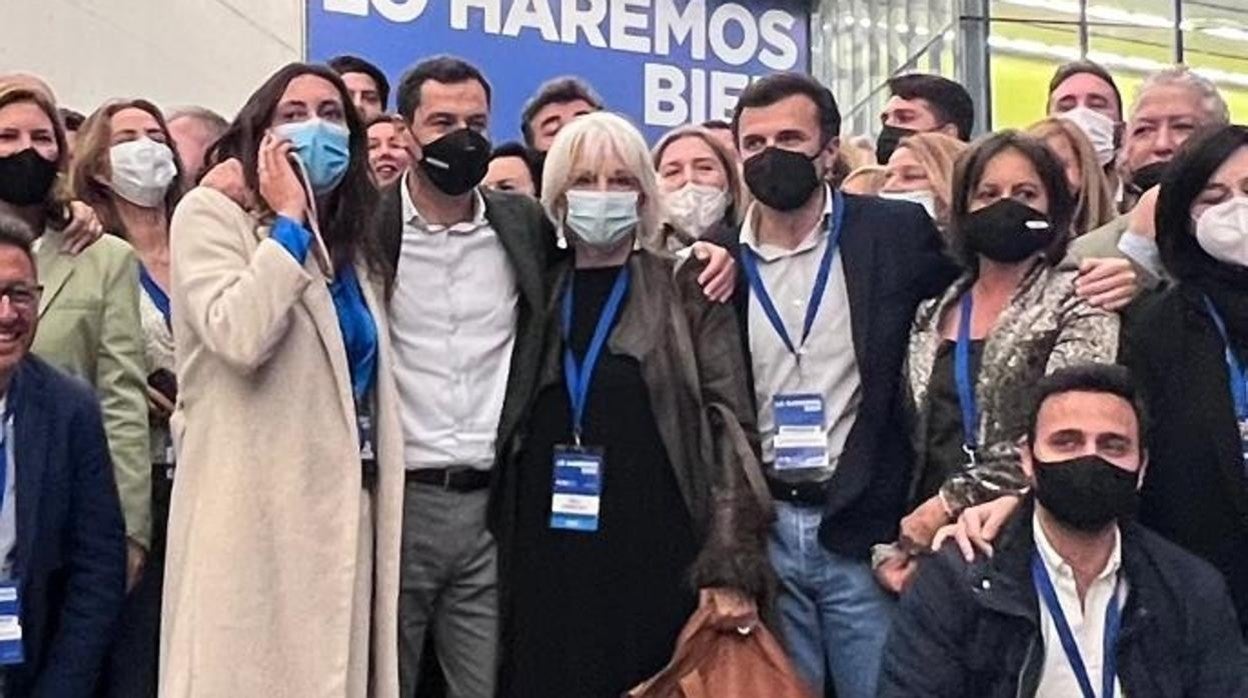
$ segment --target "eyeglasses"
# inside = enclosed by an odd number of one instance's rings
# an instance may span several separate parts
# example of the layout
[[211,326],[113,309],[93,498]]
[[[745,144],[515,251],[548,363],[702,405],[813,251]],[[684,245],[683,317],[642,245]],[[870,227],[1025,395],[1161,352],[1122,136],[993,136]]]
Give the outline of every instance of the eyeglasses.
[[7,299],[14,309],[25,312],[30,311],[37,307],[44,289],[39,285],[16,284],[0,288],[0,301]]

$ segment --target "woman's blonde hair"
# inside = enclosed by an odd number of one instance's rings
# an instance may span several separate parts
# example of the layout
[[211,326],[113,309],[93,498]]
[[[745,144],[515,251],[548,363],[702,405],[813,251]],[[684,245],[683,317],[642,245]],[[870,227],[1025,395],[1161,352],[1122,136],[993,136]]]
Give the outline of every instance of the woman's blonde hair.
[[708,129],[697,125],[676,127],[662,136],[653,149],[653,166],[656,172],[660,169],[662,158],[667,148],[678,141],[687,138],[697,138],[708,146],[714,154],[725,172],[730,203],[726,218],[734,225],[740,223],[746,202],[744,187],[734,154],[730,153],[712,134]]
[[665,246],[660,226],[662,206],[655,172],[648,147],[641,133],[625,118],[609,112],[596,112],[579,117],[561,129],[546,157],[541,188],[541,201],[548,215],[562,233],[567,207],[566,194],[581,173],[599,174],[608,159],[614,156],[639,184],[639,220],[636,239],[643,248],[657,254],[665,254]]
[[[66,178],[64,174],[70,160],[70,153],[66,137],[65,128],[58,111],[55,99],[50,90],[41,81],[21,74],[0,76],[0,109],[13,104],[27,102],[33,104],[46,114],[51,123],[58,151],[56,163],[58,170],[61,174],[50,189],[44,203],[48,222],[54,228],[62,228],[68,221],[67,206],[70,198]],[[33,231],[38,235],[44,231]]]
[[1081,170],[1081,180],[1072,227],[1072,236],[1077,237],[1108,223],[1118,215],[1114,204],[1113,195],[1107,176],[1098,161],[1094,147],[1080,128],[1069,120],[1057,117],[1049,117],[1034,124],[1027,129],[1027,133],[1046,141],[1051,138],[1064,138],[1074,152]]
[[165,143],[173,153],[176,173],[164,197],[166,218],[171,219],[174,210],[183,193],[183,166],[162,112],[153,103],[140,99],[120,99],[107,102],[90,115],[84,122],[79,131],[74,158],[69,170],[69,182],[75,198],[84,202],[94,209],[108,231],[115,234],[125,234],[116,212],[111,188],[106,184],[111,178],[112,117],[126,109],[138,109],[152,116],[165,136]]
[[884,185],[887,178],[887,170],[882,166],[871,164],[857,168],[844,177],[840,184],[840,189],[849,194],[873,196],[878,194]]
[[956,138],[940,133],[928,132],[906,136],[899,141],[897,149],[907,148],[926,173],[935,199],[937,221],[947,224],[951,207],[954,171],[957,160],[969,148],[968,144]]

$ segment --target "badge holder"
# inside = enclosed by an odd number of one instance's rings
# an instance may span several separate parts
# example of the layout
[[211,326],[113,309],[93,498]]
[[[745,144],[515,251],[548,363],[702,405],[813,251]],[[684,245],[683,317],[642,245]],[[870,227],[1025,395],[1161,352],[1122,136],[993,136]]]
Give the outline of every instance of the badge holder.
[[21,610],[19,583],[15,580],[0,583],[0,665],[18,665],[24,662],[23,636],[20,618]]
[[602,448],[577,445],[557,445],[554,450],[554,459],[550,525],[552,529],[591,533],[599,530],[601,498],[603,488],[604,452]]
[[830,461],[825,424],[825,405],[823,397],[817,394],[780,394],[773,399],[773,411],[776,428],[773,440],[774,466],[777,471],[787,471],[830,467]]

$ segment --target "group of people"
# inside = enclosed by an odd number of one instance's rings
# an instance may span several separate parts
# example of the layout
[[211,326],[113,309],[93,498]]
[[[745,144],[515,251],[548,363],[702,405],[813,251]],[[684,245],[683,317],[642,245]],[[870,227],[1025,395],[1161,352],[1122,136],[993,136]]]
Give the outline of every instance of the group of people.
[[0,636],[0,697],[283,696],[410,698],[437,672],[450,698],[617,697],[665,667],[684,623],[699,610],[727,635],[773,630],[812,696],[1248,696],[1248,129],[1233,124],[1215,84],[1181,66],[1148,76],[1129,105],[1101,65],[1077,61],[1056,71],[1042,122],[973,139],[974,106],[961,85],[931,74],[896,76],[874,148],[843,136],[835,96],[804,73],[769,74],[743,90],[730,121],[680,126],[652,144],[579,78],[544,83],[521,114],[522,143],[492,144],[491,82],[478,66],[448,55],[419,61],[392,90],[384,73],[358,56],[284,66],[258,87],[231,121],[194,106],[167,113],[144,99],[112,100],[85,116],[59,108],[52,88],[32,75],[0,75],[0,560]]

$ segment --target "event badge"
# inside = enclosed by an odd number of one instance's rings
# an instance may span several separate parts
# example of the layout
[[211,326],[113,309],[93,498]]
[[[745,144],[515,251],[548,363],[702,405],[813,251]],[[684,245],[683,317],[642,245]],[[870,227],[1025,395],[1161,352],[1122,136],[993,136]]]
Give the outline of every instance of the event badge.
[[15,581],[0,583],[0,665],[15,665],[24,663],[24,653],[22,641],[22,629],[20,619],[20,609],[19,584]]
[[825,426],[825,407],[823,397],[817,394],[779,394],[773,399],[775,430],[773,442],[774,466],[779,471],[828,467],[830,463]]
[[602,449],[571,446],[556,446],[554,452],[553,480],[550,524],[552,529],[584,532],[597,532],[599,525],[604,460]]

